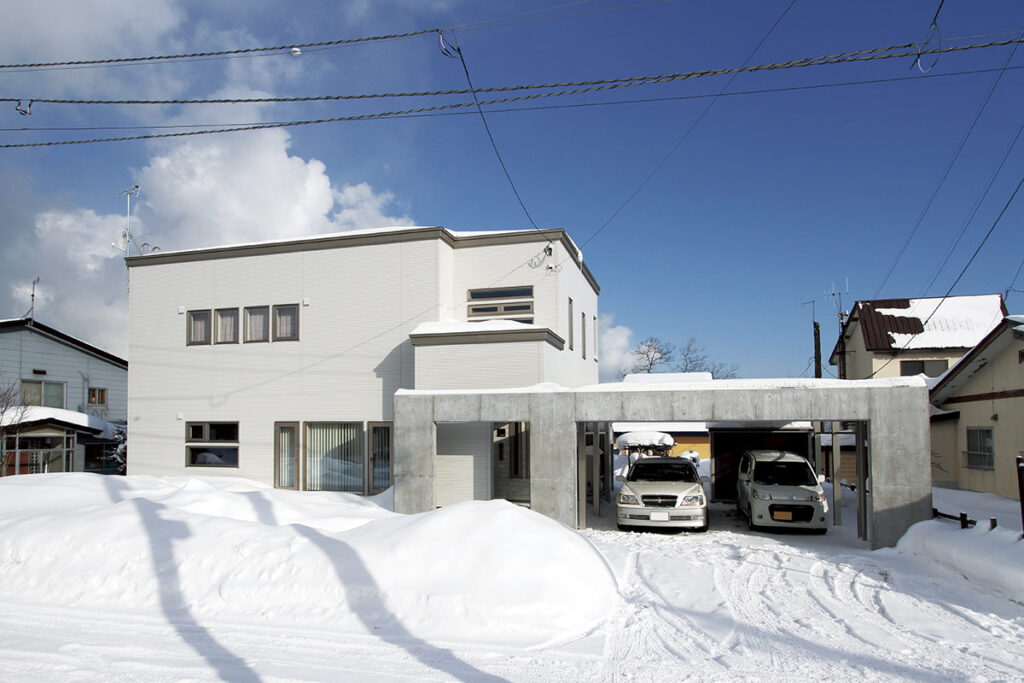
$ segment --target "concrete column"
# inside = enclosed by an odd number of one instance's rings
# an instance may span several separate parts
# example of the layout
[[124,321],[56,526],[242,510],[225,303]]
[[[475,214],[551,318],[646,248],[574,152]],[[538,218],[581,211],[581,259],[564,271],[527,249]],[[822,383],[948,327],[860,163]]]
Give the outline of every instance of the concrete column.
[[573,392],[546,392],[529,395],[529,408],[531,463],[530,494],[532,509],[574,528],[577,524],[577,429]]
[[908,386],[872,391],[870,402],[870,485],[871,489],[870,544],[873,549],[893,546],[911,525],[931,517],[931,483],[928,396],[926,386]]
[[399,394],[394,397],[394,487],[395,511],[408,514],[423,512],[434,509],[434,464],[436,453],[436,425],[433,418],[434,396],[416,396]]
[[842,525],[841,503],[842,501],[842,487],[840,483],[841,473],[841,435],[840,433],[841,423],[834,420],[831,424],[831,477],[833,489],[832,503],[833,511],[833,522],[834,526],[838,527]]

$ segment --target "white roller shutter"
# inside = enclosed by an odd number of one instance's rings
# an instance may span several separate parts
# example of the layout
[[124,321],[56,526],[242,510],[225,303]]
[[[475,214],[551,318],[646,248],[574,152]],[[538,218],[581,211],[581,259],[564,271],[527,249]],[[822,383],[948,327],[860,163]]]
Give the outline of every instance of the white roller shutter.
[[471,500],[488,500],[492,498],[492,465],[491,461],[492,437],[491,423],[438,423],[437,428],[437,452],[434,471],[435,505],[440,506]]

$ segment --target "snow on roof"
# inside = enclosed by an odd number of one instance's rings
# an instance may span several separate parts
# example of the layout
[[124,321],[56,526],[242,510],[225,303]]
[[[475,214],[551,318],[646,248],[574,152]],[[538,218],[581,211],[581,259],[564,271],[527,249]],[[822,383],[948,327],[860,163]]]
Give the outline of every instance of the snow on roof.
[[537,330],[548,329],[543,326],[522,323],[512,320],[491,320],[475,322],[469,322],[452,320],[421,323],[409,334],[413,335],[430,334],[451,334],[473,332],[488,332],[518,330]]
[[691,433],[696,432],[703,433],[707,433],[707,424],[703,422],[653,422],[649,423],[639,422],[613,422],[612,427],[613,433],[620,433],[644,431],[653,431],[671,433]]
[[103,438],[112,438],[117,425],[93,416],[78,412],[54,408],[34,406],[25,406],[23,415],[20,408],[9,409],[0,419],[0,423],[6,426],[46,421],[57,421],[76,426],[91,431],[98,431],[97,436]]
[[645,384],[672,383],[706,381],[712,380],[713,376],[711,372],[687,372],[685,373],[632,373],[625,376],[622,381],[629,384]]
[[398,389],[395,395],[475,395],[484,394],[577,392],[582,393],[628,392],[697,391],[728,390],[742,391],[757,390],[770,390],[791,388],[848,389],[860,387],[872,388],[893,387],[927,387],[921,376],[901,376],[899,377],[853,380],[802,378],[724,379],[695,382],[660,383],[649,385],[628,385],[622,382],[598,384],[572,388],[548,382],[517,388],[475,389]]
[[615,445],[617,449],[621,450],[632,447],[648,447],[673,446],[675,442],[673,438],[668,434],[657,431],[638,431],[622,434],[616,440]]
[[997,294],[989,295],[962,296],[915,299],[909,299],[909,308],[875,308],[876,313],[901,318],[916,318],[925,326],[922,332],[915,334],[891,332],[894,348],[907,349],[942,348],[971,348],[982,340],[1003,318],[1001,297]]
[[211,249],[229,249],[247,247],[265,246],[312,240],[327,240],[342,237],[360,236],[408,231],[440,229],[455,237],[464,238],[478,236],[486,236],[535,232],[531,229],[495,230],[451,230],[442,226],[431,226],[401,225],[399,226],[387,226],[308,235],[229,244],[221,244],[202,247],[192,247],[174,250],[163,250],[146,255],[156,256],[170,254],[197,252],[205,251]]
[[899,377],[858,380],[803,378],[710,379],[705,381],[687,381],[659,382],[648,384],[631,384],[624,382],[605,383],[580,387],[575,391],[592,392],[634,392],[736,390],[768,390],[790,388],[834,388],[920,386],[926,386],[920,377]]

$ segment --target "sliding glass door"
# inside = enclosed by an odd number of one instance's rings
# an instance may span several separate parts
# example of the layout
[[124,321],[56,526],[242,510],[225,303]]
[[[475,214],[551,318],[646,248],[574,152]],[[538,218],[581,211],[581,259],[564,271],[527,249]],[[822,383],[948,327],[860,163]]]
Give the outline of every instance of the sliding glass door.
[[305,424],[305,489],[312,491],[340,491],[362,493],[364,489],[363,443],[362,422],[319,422]]

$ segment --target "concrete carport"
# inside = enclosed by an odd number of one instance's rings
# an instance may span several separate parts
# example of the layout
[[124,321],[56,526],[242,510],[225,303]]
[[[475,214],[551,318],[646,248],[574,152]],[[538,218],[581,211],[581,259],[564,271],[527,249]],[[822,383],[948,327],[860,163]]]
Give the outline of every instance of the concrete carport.
[[395,511],[412,514],[434,509],[434,469],[438,422],[528,422],[530,426],[530,499],[532,509],[576,528],[585,518],[585,459],[580,437],[587,423],[613,422],[678,422],[711,421],[759,422],[832,421],[856,422],[865,424],[867,468],[870,475],[866,514],[868,537],[872,549],[894,545],[911,524],[931,518],[931,477],[927,387],[919,376],[876,380],[779,379],[775,380],[718,380],[649,386],[641,390],[620,383],[595,385],[574,390],[546,384],[517,390],[473,391],[445,391],[399,390],[394,398]]

